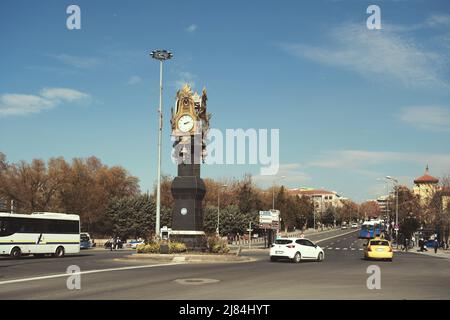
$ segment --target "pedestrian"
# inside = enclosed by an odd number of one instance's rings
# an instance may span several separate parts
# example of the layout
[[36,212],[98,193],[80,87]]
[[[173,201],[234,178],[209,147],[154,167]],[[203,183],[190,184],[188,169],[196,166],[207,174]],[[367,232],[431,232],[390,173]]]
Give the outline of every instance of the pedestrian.
[[108,241],[109,243],[109,247],[111,252],[113,249],[113,247],[114,237],[111,237]]
[[116,250],[117,246],[117,237],[113,237],[112,242],[112,247],[113,249],[111,250]]
[[438,241],[437,237],[435,237],[434,242],[434,251],[436,255],[438,250],[439,245],[439,241]]

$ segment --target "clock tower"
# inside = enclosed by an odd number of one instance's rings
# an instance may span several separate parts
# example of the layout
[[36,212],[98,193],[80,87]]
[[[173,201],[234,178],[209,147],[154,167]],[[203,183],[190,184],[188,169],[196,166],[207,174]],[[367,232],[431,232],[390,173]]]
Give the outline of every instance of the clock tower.
[[206,192],[205,185],[200,176],[200,166],[206,156],[206,145],[205,141],[209,123],[210,115],[206,113],[206,104],[207,98],[205,89],[203,89],[201,98],[197,93],[193,93],[189,86],[185,85],[182,89],[177,92],[175,108],[172,108],[172,116],[171,120],[172,132],[172,136],[174,140],[172,156],[177,164],[178,168],[178,175],[174,179],[171,187],[171,191],[174,198],[174,206],[172,214],[172,224],[171,239],[185,243],[188,249],[202,250],[206,248],[206,241],[205,234],[203,230],[203,207],[202,203]]

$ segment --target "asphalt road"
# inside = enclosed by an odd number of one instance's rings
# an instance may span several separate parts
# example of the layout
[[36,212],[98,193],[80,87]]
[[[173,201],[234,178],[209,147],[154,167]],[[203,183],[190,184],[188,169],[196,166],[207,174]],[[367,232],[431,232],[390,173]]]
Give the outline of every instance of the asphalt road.
[[[325,262],[307,262],[296,264],[288,262],[269,262],[267,249],[244,251],[243,255],[253,256],[257,261],[241,263],[187,264],[149,264],[144,261],[127,261],[121,258],[131,253],[127,251],[110,252],[106,251],[83,251],[81,255],[65,257],[61,259],[32,257],[15,260],[0,257],[0,299],[199,299],[450,299],[450,260],[411,253],[395,252],[394,262],[374,261],[366,261],[362,259],[364,241],[356,239],[357,232],[321,241],[319,245],[325,250]],[[66,284],[67,277],[64,273],[69,265],[78,265],[82,272],[89,272],[81,275],[81,290],[68,290]],[[366,283],[369,276],[366,269],[371,265],[380,266],[381,276],[381,289],[368,290]],[[344,231],[337,231],[309,237],[314,240],[328,238]],[[205,283],[190,279],[211,279]]]

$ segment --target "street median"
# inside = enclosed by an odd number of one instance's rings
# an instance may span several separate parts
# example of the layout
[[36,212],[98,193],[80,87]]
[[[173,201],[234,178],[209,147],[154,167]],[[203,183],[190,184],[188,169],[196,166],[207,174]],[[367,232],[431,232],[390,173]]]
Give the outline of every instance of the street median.
[[149,261],[157,263],[175,262],[182,263],[234,263],[251,262],[256,260],[254,258],[242,256],[238,256],[234,254],[225,254],[221,255],[215,254],[202,254],[200,253],[196,254],[192,254],[186,253],[188,254],[134,254],[115,260],[126,261]]

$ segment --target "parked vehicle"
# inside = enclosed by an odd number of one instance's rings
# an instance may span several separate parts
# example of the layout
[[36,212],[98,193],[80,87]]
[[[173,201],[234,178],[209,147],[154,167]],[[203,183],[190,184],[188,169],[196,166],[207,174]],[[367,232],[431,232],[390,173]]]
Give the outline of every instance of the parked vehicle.
[[92,248],[93,245],[90,237],[89,233],[80,233],[80,249],[87,249]]
[[275,240],[270,249],[270,261],[276,261],[280,259],[289,259],[297,264],[303,260],[315,260],[319,262],[323,261],[325,256],[323,249],[309,240],[304,238],[280,238]]
[[129,241],[128,241],[126,245],[126,247],[133,249],[136,249],[139,244],[144,244],[144,240],[140,239],[133,239]]

